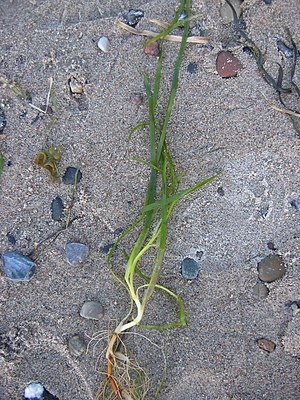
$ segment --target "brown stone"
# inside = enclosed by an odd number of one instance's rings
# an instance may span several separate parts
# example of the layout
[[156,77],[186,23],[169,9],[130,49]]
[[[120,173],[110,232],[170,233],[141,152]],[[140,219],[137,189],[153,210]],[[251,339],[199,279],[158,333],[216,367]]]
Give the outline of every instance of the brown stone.
[[284,264],[280,255],[272,255],[265,257],[263,260],[258,263],[258,272],[260,280],[264,282],[272,282],[279,279],[283,277],[286,271],[285,268]]
[[218,55],[216,61],[216,68],[219,75],[223,78],[229,78],[234,77],[238,74],[236,73],[243,68],[243,66],[239,61],[231,52],[227,51],[220,51]]
[[144,47],[144,52],[146,55],[150,55],[158,57],[160,53],[160,47],[159,42],[156,41],[149,44]]
[[269,339],[261,338],[256,341],[258,346],[258,347],[267,352],[270,353],[274,352],[275,348],[276,348],[276,344],[270,340]]

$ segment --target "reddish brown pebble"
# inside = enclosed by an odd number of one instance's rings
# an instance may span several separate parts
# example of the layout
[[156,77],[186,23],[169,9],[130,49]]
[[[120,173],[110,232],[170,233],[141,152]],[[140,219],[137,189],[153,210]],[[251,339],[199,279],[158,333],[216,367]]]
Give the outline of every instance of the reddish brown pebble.
[[239,61],[231,52],[227,51],[222,51],[218,54],[216,62],[216,68],[219,75],[223,78],[229,78],[234,77],[238,74],[236,73],[243,68],[242,64]]
[[132,103],[133,104],[137,106],[141,106],[143,104],[144,100],[143,95],[139,93],[136,93],[132,95],[130,99]]
[[256,341],[258,346],[258,347],[267,352],[270,353],[274,352],[275,348],[276,348],[276,344],[270,340],[269,339],[261,338]]
[[159,56],[160,50],[159,42],[156,41],[149,44],[144,47],[144,53],[147,55],[149,55],[157,57]]

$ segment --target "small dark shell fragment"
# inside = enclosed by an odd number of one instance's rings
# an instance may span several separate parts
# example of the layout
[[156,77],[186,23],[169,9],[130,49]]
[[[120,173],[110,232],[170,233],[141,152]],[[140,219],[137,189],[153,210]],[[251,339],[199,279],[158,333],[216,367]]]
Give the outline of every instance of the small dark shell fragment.
[[63,216],[64,205],[62,199],[58,196],[55,198],[54,198],[51,204],[51,211],[52,219],[55,221],[61,221],[61,220]]
[[0,134],[2,133],[5,127],[7,122],[6,119],[4,112],[0,107]]
[[135,27],[138,23],[144,16],[144,11],[137,9],[138,10],[130,9],[129,11],[123,14],[123,19],[126,24],[130,26]]
[[79,183],[82,178],[82,174],[80,170],[78,168],[72,167],[68,167],[66,170],[64,175],[62,179],[63,181],[63,183],[70,185],[75,185],[73,184]]

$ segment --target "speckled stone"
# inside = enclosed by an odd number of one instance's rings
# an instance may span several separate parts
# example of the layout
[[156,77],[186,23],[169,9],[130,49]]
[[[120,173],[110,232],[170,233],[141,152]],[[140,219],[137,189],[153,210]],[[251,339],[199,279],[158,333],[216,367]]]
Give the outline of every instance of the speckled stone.
[[73,266],[77,266],[83,263],[87,257],[89,252],[89,248],[87,245],[80,243],[69,243],[65,245],[66,258],[68,263]]
[[259,278],[264,282],[272,282],[279,279],[283,277],[286,271],[285,268],[284,264],[282,260],[282,257],[278,255],[270,255],[266,257],[262,260],[262,261],[258,263],[258,270]]
[[256,342],[259,348],[269,353],[271,353],[275,351],[276,345],[275,343],[268,339],[262,338],[261,338],[256,341]]
[[101,320],[104,316],[104,309],[102,305],[98,302],[92,301],[88,302],[85,302],[82,307],[80,311],[80,314],[83,318],[95,320]]
[[87,346],[83,338],[78,335],[75,335],[71,337],[68,342],[68,346],[70,353],[77,357],[78,357],[85,353],[87,349]]
[[254,295],[260,299],[264,299],[268,297],[269,293],[269,290],[264,283],[259,282],[253,287],[253,291]]
[[194,258],[187,257],[183,259],[181,263],[181,273],[184,279],[191,280],[193,280],[197,278],[199,271],[200,268],[198,262],[193,259]]
[[223,78],[231,78],[236,76],[238,71],[242,69],[243,67],[241,63],[239,61],[231,52],[227,51],[221,51],[220,53],[219,51],[216,61],[216,69],[219,75]]
[[6,252],[2,255],[3,265],[3,269],[6,276],[9,279],[16,282],[21,281],[29,281],[33,276],[35,272],[36,268],[36,264],[29,258],[23,255],[18,252],[13,251],[11,252]]

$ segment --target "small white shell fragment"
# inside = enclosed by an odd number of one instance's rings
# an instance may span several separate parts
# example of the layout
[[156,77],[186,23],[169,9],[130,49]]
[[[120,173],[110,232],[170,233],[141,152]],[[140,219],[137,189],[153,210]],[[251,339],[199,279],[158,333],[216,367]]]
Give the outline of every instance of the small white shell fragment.
[[106,53],[108,52],[110,48],[110,44],[108,38],[104,36],[100,37],[100,38],[98,42],[98,46],[100,50]]

